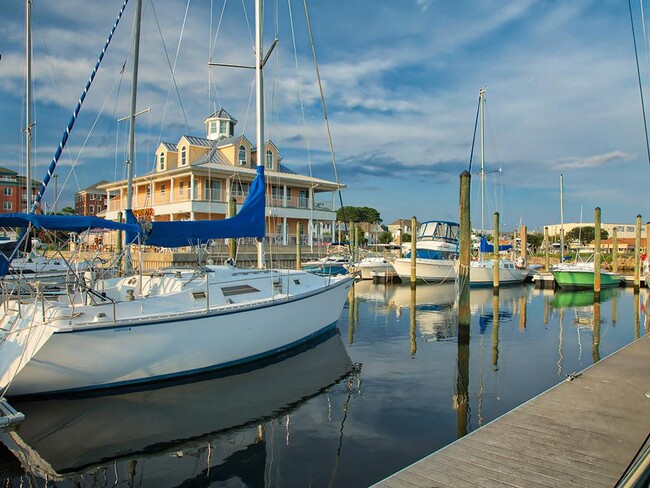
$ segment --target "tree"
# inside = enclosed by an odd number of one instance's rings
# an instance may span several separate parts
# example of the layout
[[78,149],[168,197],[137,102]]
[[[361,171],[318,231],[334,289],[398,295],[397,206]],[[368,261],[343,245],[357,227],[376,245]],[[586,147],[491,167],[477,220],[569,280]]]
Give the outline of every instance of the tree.
[[379,237],[378,239],[380,244],[388,244],[392,242],[393,238],[392,233],[389,231],[384,231]]
[[544,235],[539,233],[531,233],[527,235],[527,243],[530,245],[533,250],[533,252],[536,252],[542,246],[544,239]]
[[337,220],[341,222],[356,222],[354,223],[366,222],[378,224],[382,222],[379,212],[375,208],[364,207],[345,206],[337,210]]
[[[579,240],[581,244],[586,244],[590,243],[595,240],[595,226],[586,226],[581,228],[577,227],[572,228],[565,236],[565,241],[574,241]],[[607,231],[601,228],[601,232],[600,234],[601,240],[606,240],[609,236]]]
[[76,215],[76,212],[74,208],[67,206],[68,207],[64,207],[59,213],[59,214],[64,215]]

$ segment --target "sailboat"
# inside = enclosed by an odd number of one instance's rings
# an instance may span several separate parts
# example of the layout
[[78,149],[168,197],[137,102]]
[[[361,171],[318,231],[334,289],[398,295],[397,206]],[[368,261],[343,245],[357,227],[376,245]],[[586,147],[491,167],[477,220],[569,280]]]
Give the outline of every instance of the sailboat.
[[[562,227],[561,234],[561,241],[560,263],[552,266],[550,270],[558,286],[564,289],[577,289],[594,290],[594,285],[595,263],[593,255],[585,261],[578,260],[579,256],[577,253],[574,262],[564,262],[564,229]],[[621,284],[621,277],[619,274],[604,270],[600,270],[600,276],[601,288],[607,288],[616,287]],[[563,204],[563,176],[561,173],[560,178],[560,195],[561,221],[563,226],[564,219]]]
[[[190,274],[143,274],[142,270],[120,278],[94,279],[91,275],[76,292],[54,300],[39,292],[30,302],[9,297],[4,300],[0,325],[0,391],[6,396],[53,394],[102,389],[161,380],[231,367],[275,355],[310,341],[336,327],[354,277],[319,276],[305,271],[264,269],[261,246],[258,250],[258,269],[239,269],[232,263],[197,268]],[[235,217],[221,221],[137,222],[127,204],[127,223],[113,222],[94,217],[43,216],[32,213],[7,215],[0,220],[0,225],[72,230],[99,228],[123,230],[129,243],[174,247],[224,237],[254,237],[261,241],[265,234],[265,186],[263,158],[259,157],[256,176],[246,201]],[[256,0],[255,64],[257,92],[257,144],[262,148],[264,139],[262,28],[262,0]],[[131,128],[128,175],[131,182],[133,173],[133,145],[141,0],[136,1],[136,13],[131,106]],[[41,189],[53,174],[50,167]]]
[[[482,252],[490,252],[490,247],[485,240],[481,245],[479,259],[470,261],[470,286],[492,286],[494,281],[494,269],[495,259],[487,260],[482,258]],[[520,284],[524,282],[528,275],[528,270],[518,268],[513,260],[507,259],[498,259],[499,273],[499,284],[506,285]],[[485,174],[485,120],[484,113],[485,91],[482,87],[479,92],[479,104],[481,120],[481,226],[482,230],[484,227],[484,196]],[[496,243],[493,252],[499,252],[502,247]]]

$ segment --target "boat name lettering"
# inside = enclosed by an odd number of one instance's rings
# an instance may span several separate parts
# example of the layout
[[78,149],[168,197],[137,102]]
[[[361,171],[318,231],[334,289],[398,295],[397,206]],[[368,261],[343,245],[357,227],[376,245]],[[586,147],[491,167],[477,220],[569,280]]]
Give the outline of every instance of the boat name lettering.
[[112,330],[115,332],[124,332],[131,331],[131,327],[122,327],[118,328]]

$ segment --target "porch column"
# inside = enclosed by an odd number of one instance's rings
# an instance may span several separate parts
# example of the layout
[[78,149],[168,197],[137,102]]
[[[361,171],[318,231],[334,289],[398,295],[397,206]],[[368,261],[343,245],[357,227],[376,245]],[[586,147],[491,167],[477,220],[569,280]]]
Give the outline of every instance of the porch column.
[[[195,178],[194,173],[191,174],[190,183],[190,201],[193,201],[195,198]],[[193,213],[191,219],[194,220]]]
[[170,189],[170,203],[174,203],[174,197],[175,185],[175,181],[173,177],[172,177],[170,181],[171,188]]
[[310,215],[310,217],[308,221],[308,229],[309,234],[308,243],[311,247],[313,244],[313,234],[314,224],[313,220]]
[[283,196],[282,205],[285,209],[287,206],[287,186],[285,185],[283,185]]
[[284,246],[288,245],[288,233],[287,218],[283,216],[282,229],[282,240]]

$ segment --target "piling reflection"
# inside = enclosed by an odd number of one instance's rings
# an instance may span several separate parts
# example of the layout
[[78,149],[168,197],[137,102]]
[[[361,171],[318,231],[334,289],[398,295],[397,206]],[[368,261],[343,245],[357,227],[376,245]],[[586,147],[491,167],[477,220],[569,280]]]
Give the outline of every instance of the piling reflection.
[[[16,430],[2,433],[1,441],[21,462],[29,474],[50,480],[68,480],[76,486],[95,486],[101,478],[104,487],[137,480],[139,485],[150,486],[194,484],[199,477],[202,482],[221,482],[238,478],[248,486],[264,486],[269,467],[269,452],[263,424],[286,417],[310,398],[323,392],[350,374],[355,369],[336,330],[318,342],[292,352],[263,367],[224,377],[214,377],[110,395],[13,402],[14,406],[26,415],[26,419]],[[286,443],[290,441],[288,419],[285,426]],[[22,478],[14,480],[17,487]]]

